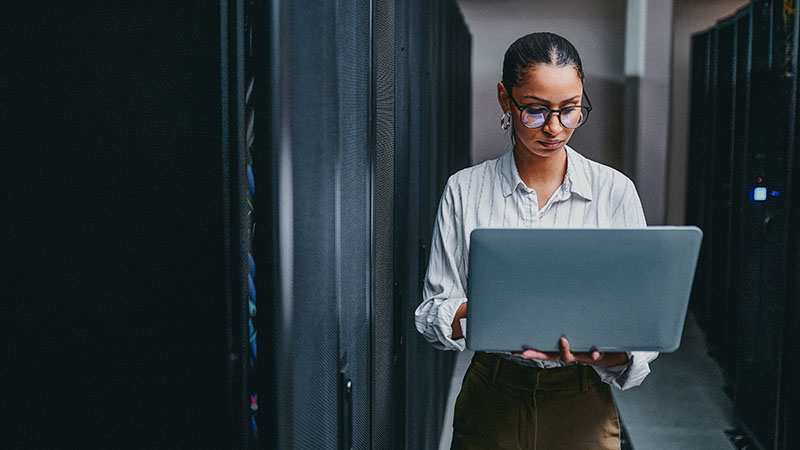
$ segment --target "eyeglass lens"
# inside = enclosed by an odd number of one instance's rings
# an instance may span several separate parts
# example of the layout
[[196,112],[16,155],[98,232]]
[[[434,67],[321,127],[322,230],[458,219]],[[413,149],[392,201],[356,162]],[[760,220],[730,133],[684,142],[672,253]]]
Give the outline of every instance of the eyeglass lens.
[[[547,108],[535,107],[525,107],[521,115],[521,120],[526,127],[533,128],[543,127],[547,121],[551,112]],[[582,107],[569,107],[561,110],[558,114],[561,123],[564,127],[571,128],[576,128],[584,122],[585,115]]]

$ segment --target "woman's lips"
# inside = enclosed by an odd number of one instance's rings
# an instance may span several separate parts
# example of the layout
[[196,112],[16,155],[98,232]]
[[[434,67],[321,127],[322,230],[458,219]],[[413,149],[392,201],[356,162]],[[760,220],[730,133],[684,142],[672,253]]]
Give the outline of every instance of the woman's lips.
[[538,143],[544,147],[548,149],[555,149],[559,147],[563,142],[563,140],[539,140]]

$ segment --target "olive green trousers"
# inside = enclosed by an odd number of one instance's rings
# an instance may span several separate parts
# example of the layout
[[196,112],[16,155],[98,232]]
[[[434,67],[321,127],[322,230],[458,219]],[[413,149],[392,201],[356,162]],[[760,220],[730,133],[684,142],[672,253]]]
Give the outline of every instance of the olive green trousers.
[[608,384],[604,383],[590,366],[578,365],[549,369],[542,369],[523,366],[488,353],[476,352],[466,374],[455,405],[452,450],[493,449],[579,450],[620,450],[620,429],[618,413]]

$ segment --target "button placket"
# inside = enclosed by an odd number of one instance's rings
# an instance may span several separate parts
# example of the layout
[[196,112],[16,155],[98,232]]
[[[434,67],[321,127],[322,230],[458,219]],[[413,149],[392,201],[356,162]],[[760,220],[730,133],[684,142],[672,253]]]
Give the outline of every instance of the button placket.
[[538,203],[538,197],[536,192],[531,189],[528,193],[529,202],[528,203],[529,207],[528,214],[528,219],[527,221],[529,225],[535,225],[539,220],[538,210],[539,212]]
[[555,204],[559,202],[568,200],[571,194],[565,182],[559,189],[558,188],[555,192],[551,197],[547,204],[539,211],[539,220],[541,220],[543,216],[549,209],[553,208]]

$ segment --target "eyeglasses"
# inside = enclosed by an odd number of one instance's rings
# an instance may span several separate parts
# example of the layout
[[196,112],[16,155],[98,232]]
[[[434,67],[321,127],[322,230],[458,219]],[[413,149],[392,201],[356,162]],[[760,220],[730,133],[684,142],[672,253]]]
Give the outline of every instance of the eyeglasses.
[[571,106],[558,110],[552,110],[544,106],[532,105],[524,106],[520,106],[511,94],[510,88],[508,94],[514,104],[520,111],[520,120],[525,127],[533,129],[542,127],[549,122],[553,113],[558,113],[559,122],[564,127],[570,129],[576,129],[585,123],[592,108],[590,100],[584,91],[583,96],[587,99],[588,105]]

